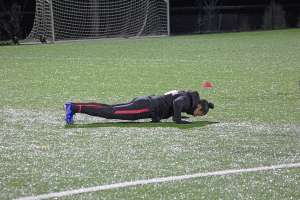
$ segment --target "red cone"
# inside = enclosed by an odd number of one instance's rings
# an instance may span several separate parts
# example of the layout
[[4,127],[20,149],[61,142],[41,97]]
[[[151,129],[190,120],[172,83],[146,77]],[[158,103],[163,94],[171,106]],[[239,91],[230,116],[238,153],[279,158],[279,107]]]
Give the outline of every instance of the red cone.
[[207,82],[202,86],[205,87],[212,87],[212,85],[208,82]]

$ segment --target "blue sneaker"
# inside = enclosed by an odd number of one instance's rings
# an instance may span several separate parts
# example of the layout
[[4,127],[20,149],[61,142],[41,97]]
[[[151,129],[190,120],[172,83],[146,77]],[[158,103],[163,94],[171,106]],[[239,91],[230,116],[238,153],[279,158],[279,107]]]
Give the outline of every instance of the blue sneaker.
[[64,106],[65,113],[66,123],[70,125],[73,123],[74,123],[73,118],[74,113],[73,112],[71,108],[73,104],[72,102],[67,102]]

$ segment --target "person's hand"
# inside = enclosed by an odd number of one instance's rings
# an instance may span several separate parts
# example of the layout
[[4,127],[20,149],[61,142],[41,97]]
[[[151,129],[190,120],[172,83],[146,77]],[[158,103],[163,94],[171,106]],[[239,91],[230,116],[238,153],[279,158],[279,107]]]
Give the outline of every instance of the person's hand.
[[180,120],[178,120],[177,119],[176,124],[191,124],[192,122]]
[[190,118],[190,117],[185,116],[181,116],[181,118],[187,118],[185,119]]
[[151,120],[150,123],[159,123],[161,121]]

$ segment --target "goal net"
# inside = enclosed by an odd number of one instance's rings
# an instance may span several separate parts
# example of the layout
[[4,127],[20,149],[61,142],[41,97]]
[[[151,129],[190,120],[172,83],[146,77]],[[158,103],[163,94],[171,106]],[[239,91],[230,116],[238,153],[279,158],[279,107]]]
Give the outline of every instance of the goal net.
[[134,38],[160,36],[169,36],[169,11],[168,0],[36,0],[36,10],[33,28],[27,39],[32,41],[39,40],[43,35],[48,41],[75,40],[103,39],[108,38]]

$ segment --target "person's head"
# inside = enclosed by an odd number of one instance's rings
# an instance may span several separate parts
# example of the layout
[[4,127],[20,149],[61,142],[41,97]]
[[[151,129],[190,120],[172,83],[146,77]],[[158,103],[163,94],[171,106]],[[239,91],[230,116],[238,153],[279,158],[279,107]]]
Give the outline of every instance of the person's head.
[[209,110],[210,109],[214,109],[214,104],[210,102],[208,102],[204,99],[200,99],[199,102],[198,107],[194,112],[194,117],[199,116],[203,116],[207,114]]

